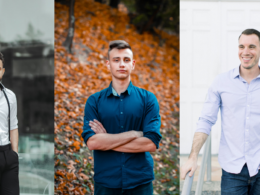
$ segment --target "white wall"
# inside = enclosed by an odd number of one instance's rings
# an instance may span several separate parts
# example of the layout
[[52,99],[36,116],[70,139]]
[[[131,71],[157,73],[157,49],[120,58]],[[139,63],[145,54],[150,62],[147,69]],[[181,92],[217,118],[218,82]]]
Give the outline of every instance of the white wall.
[[[180,3],[180,154],[189,154],[191,148],[193,136],[195,131],[197,122],[201,112],[203,103],[207,94],[207,90],[213,80],[218,74],[239,66],[240,62],[238,56],[238,38],[242,31],[248,28],[254,28],[260,31],[260,1],[211,1],[194,1],[182,0]],[[219,142],[221,134],[221,122],[219,115],[217,123],[212,127],[212,154],[218,154]]]

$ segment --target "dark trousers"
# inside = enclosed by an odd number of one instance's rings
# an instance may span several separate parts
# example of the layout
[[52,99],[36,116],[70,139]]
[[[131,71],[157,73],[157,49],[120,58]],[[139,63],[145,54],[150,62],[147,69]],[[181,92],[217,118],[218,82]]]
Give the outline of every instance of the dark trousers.
[[0,195],[19,195],[19,181],[18,177],[19,167],[19,163],[18,154],[11,149],[11,145],[9,144],[4,146],[0,146]]
[[96,183],[94,185],[94,195],[153,195],[153,186],[152,182],[149,182],[149,183],[138,186],[132,189],[128,189],[114,188],[107,188],[100,185]]
[[260,170],[258,170],[258,174],[252,177],[250,177],[246,163],[239,174],[235,174],[229,173],[225,171],[222,169],[221,191],[221,195],[260,195]]

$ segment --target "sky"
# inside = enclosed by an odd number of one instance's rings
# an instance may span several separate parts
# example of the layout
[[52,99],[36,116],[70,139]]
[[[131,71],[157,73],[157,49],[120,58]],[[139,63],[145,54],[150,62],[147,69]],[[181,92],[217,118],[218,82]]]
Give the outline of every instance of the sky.
[[22,37],[26,37],[25,33],[27,32],[30,23],[36,31],[38,30],[42,32],[40,39],[49,43],[54,43],[54,0],[0,0],[0,41],[6,42],[10,42],[16,40],[18,36]]

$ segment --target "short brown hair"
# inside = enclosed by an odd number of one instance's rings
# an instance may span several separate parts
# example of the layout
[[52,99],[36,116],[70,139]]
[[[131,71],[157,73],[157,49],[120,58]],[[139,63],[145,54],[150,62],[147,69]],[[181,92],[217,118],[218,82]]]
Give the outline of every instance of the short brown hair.
[[113,40],[115,41],[111,41],[109,44],[108,57],[108,61],[109,59],[109,53],[112,49],[116,48],[117,49],[125,49],[127,48],[131,50],[132,51],[131,47],[130,46],[126,41],[122,40]]
[[4,65],[4,58],[2,53],[0,51],[0,60],[2,61],[3,67]]
[[247,29],[243,31],[239,37],[239,40],[242,34],[247,35],[249,35],[254,34],[258,36],[259,40],[260,43],[260,32],[258,30],[252,29]]

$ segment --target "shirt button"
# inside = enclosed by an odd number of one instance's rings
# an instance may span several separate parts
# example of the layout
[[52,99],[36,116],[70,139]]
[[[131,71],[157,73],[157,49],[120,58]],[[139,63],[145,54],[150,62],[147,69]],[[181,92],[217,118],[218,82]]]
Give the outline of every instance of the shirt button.
[[248,119],[249,119],[249,117],[245,118]]
[[123,128],[123,126],[120,127]]
[[248,105],[247,105],[248,107],[250,106]]
[[248,129],[245,130],[248,131]]
[[245,143],[248,144],[248,142]]
[[120,113],[123,114],[123,112]]
[[122,154],[124,154],[123,152]]
[[121,101],[123,101],[122,98]]

